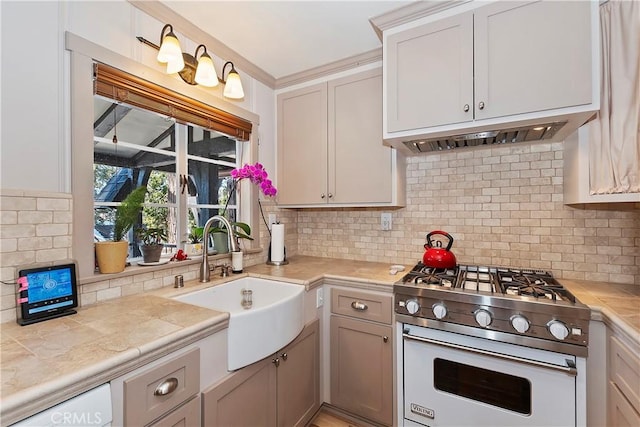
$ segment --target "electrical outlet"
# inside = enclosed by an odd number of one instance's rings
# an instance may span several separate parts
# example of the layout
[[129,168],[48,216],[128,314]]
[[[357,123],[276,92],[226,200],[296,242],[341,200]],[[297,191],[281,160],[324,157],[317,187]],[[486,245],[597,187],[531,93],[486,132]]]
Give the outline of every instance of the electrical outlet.
[[277,219],[276,214],[272,213],[269,213],[268,215],[268,219],[269,229],[271,229],[271,225],[275,223],[277,223]]
[[386,231],[390,231],[392,228],[392,217],[391,213],[382,213],[381,216],[381,230]]
[[317,289],[316,298],[316,307],[319,308],[323,306],[324,302],[324,295],[323,288],[319,288]]

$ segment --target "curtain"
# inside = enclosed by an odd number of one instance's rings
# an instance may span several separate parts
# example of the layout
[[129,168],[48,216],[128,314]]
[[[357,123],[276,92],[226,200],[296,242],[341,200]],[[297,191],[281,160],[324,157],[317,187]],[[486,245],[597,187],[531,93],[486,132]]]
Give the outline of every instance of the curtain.
[[627,0],[611,0],[600,6],[601,57],[601,108],[596,119],[590,123],[590,194],[624,193],[640,192],[640,128],[640,2]]

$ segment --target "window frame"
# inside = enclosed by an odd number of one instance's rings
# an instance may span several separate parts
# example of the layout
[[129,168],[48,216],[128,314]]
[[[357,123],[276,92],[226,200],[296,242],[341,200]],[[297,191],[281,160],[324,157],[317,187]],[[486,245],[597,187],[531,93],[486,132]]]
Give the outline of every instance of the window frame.
[[[71,33],[67,31],[65,41],[66,46],[65,59],[65,83],[69,89],[65,103],[70,114],[68,132],[70,144],[71,159],[73,207],[72,236],[72,251],[69,255],[77,261],[80,280],[95,281],[95,277],[104,278],[109,275],[97,274],[94,269],[93,230],[93,144],[85,144],[93,139],[93,108],[85,108],[93,104],[94,88],[94,63],[109,64],[111,67],[162,88],[166,96],[173,95],[182,100],[189,100],[251,123],[251,132],[241,151],[240,164],[256,162],[258,156],[257,131],[259,116],[225,100],[212,95],[203,88],[189,86],[176,77],[159,72]],[[257,189],[244,180],[240,185],[239,193],[241,210],[238,219],[249,224],[255,230],[252,234],[255,240],[245,243],[245,249],[255,249],[260,248],[258,197]],[[186,201],[184,206],[179,206],[179,211],[186,211]],[[136,274],[125,270],[121,275]],[[187,173],[178,169],[177,173]]]

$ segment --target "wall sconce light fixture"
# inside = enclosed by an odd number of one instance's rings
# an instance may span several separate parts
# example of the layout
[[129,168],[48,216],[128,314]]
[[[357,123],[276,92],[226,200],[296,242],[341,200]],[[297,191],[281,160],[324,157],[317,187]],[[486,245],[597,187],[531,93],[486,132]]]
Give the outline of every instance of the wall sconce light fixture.
[[[166,74],[178,73],[185,82],[192,85],[198,84],[207,87],[216,87],[219,81],[225,85],[223,96],[232,99],[242,99],[244,95],[240,77],[231,61],[225,62],[222,72],[222,80],[218,77],[212,60],[204,44],[200,44],[196,49],[194,55],[182,52],[180,45],[171,25],[167,24],[162,29],[160,38],[161,46],[157,45],[140,36],[136,37],[140,42],[158,50],[157,60],[161,63],[166,63]],[[225,80],[224,73],[228,64],[232,66]]]

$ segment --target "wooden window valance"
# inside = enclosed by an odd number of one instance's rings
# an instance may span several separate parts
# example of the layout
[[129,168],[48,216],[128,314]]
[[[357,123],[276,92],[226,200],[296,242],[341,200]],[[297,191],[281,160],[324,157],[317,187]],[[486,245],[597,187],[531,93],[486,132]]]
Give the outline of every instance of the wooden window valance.
[[120,70],[100,63],[95,63],[95,76],[94,93],[118,101],[171,117],[181,123],[188,123],[223,133],[242,141],[248,140],[252,129],[252,123],[224,111],[183,95]]

